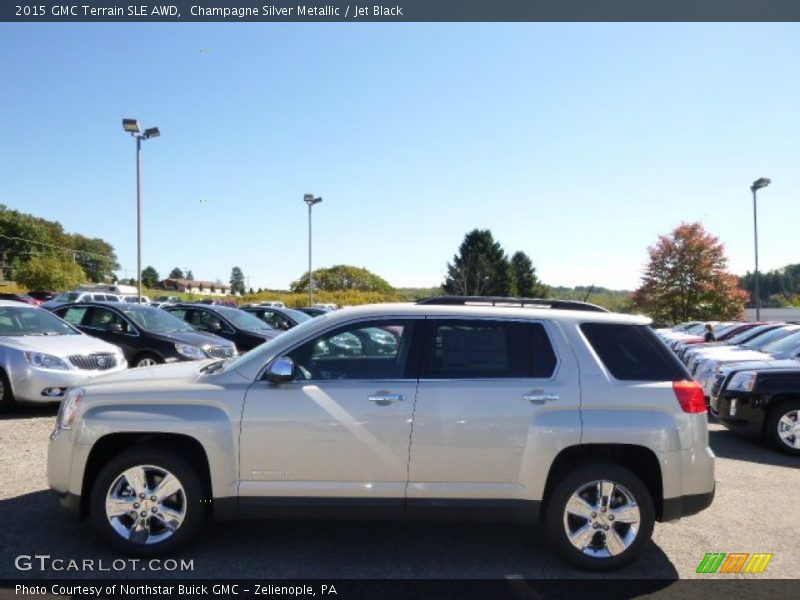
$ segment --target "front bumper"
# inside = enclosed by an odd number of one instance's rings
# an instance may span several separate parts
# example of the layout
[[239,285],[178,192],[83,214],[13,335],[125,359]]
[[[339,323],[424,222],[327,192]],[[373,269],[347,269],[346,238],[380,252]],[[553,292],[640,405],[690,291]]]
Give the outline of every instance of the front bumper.
[[[710,410],[711,414],[717,418],[719,422],[730,429],[744,429],[759,432],[763,429],[765,412],[759,402],[759,397],[748,393],[742,393],[726,391],[719,395],[711,397]],[[732,409],[735,400],[735,410]]]
[[63,396],[45,396],[42,391],[48,388],[67,388],[81,384],[93,378],[118,372],[127,369],[127,364],[123,363],[111,369],[105,370],[60,370],[38,369],[27,367],[21,372],[12,372],[12,389],[16,400],[27,402],[59,402]]

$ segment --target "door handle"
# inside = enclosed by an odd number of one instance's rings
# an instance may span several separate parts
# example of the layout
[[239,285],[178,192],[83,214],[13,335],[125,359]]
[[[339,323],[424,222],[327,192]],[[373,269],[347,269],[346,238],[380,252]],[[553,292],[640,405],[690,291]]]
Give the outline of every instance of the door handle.
[[383,392],[377,392],[369,396],[368,395],[368,400],[375,403],[379,405],[387,405],[395,402],[403,401],[407,398],[404,395],[395,393]]
[[528,401],[534,404],[543,404],[547,402],[559,400],[559,395],[555,393],[546,393],[541,390],[534,390],[523,395],[523,399]]

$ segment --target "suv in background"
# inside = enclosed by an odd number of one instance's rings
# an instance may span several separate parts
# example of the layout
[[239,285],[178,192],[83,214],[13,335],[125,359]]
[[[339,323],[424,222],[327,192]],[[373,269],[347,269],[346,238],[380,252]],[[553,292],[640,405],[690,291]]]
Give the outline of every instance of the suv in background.
[[100,536],[122,552],[146,555],[170,553],[198,532],[208,511],[217,519],[342,513],[352,516],[493,518],[543,524],[541,530],[560,554],[584,569],[617,569],[644,553],[656,521],[671,521],[707,508],[714,497],[714,455],[709,448],[704,393],[649,327],[649,318],[615,314],[582,302],[440,297],[415,303],[375,305],[341,310],[309,320],[235,360],[176,364],[154,369],[144,378],[134,371],[68,390],[49,446],[48,479],[65,506],[90,519]]
[[121,301],[117,295],[108,293],[77,291],[63,293],[43,303],[41,307],[51,311],[56,308],[65,304],[80,302],[113,302],[117,303]]

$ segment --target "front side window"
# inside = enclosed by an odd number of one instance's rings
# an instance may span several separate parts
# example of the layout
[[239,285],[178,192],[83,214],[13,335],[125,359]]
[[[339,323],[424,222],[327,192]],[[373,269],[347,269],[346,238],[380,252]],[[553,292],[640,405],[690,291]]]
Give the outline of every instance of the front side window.
[[326,333],[296,348],[288,356],[293,359],[299,380],[381,380],[414,378],[412,373],[414,365],[408,362],[415,322],[410,320],[364,322],[345,326]]
[[63,311],[57,311],[58,314],[66,321],[72,325],[76,326],[81,325],[88,309],[87,307],[70,307]]
[[91,310],[88,322],[86,326],[101,330],[107,330],[115,325],[119,325],[124,333],[128,331],[128,323],[121,317],[110,310],[94,307]]
[[550,341],[541,323],[531,323],[475,320],[431,320],[432,334],[429,342],[426,377],[448,379],[518,378],[550,378],[555,371],[557,359]]

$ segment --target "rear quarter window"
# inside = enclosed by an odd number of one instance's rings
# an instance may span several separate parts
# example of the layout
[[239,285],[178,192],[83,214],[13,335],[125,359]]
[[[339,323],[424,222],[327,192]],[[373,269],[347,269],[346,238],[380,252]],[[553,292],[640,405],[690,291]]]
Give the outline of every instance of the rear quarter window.
[[657,337],[649,326],[612,323],[585,323],[580,325],[581,331],[603,364],[613,377],[620,380],[647,381],[674,381],[690,379],[689,374],[675,356]]

